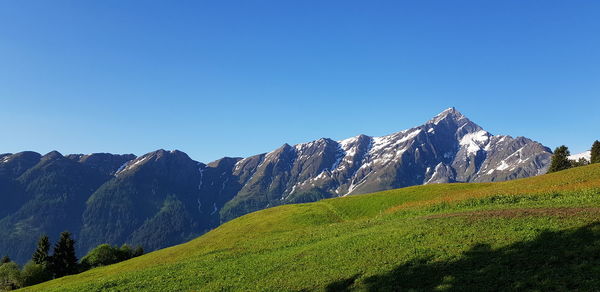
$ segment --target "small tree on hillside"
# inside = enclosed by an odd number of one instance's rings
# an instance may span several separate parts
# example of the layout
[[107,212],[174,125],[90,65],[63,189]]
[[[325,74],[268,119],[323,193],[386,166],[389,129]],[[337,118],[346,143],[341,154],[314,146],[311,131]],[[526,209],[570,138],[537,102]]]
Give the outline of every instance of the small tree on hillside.
[[143,247],[138,245],[133,251],[132,257],[136,257],[140,256],[144,254],[144,251]]
[[53,252],[51,270],[56,278],[76,273],[78,268],[78,261],[75,252],[75,241],[71,237],[71,233],[67,231],[61,233],[59,240],[56,244]]
[[567,158],[570,156],[570,152],[566,146],[562,145],[562,146],[556,148],[553,154],[551,164],[549,170],[548,168],[548,173],[556,172],[559,171],[567,169],[571,167],[572,167],[571,161]]
[[0,291],[14,290],[21,287],[22,280],[21,277],[21,272],[18,265],[13,262],[7,262],[9,263],[4,263],[0,265]]
[[589,161],[584,158],[580,158],[579,160],[571,160],[571,163],[572,167],[576,167],[588,165],[589,163]]
[[37,264],[30,260],[23,268],[21,272],[22,286],[24,287],[33,285],[47,281],[51,280],[52,276],[44,264]]
[[91,250],[87,255],[86,255],[81,259],[81,263],[86,269],[91,268],[113,264],[122,261],[123,256],[121,251],[118,247],[114,247],[108,244],[102,244]]
[[11,260],[8,256],[4,256],[0,261],[0,264],[10,263],[11,261]]
[[590,163],[600,163],[600,141],[597,140],[593,143],[591,151],[591,156]]
[[123,244],[119,249],[119,261],[123,261],[129,259],[133,257],[133,251],[129,245],[125,244]]
[[81,260],[82,268],[86,269],[113,264],[130,259],[134,257],[139,256],[143,254],[143,248],[139,246],[132,250],[128,245],[124,244],[122,247],[112,246],[108,244],[102,244],[91,250],[87,255],[85,255]]
[[50,244],[49,239],[47,235],[44,235],[39,238],[36,250],[32,256],[32,261],[36,264],[45,266],[49,266],[50,259],[49,252],[50,248]]

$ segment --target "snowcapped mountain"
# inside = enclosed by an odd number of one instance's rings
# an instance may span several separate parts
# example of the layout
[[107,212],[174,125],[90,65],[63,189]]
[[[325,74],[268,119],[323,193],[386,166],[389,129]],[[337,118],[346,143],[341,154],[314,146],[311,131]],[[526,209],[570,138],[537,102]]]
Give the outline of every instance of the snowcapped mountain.
[[243,185],[239,192],[222,210],[222,219],[227,220],[248,212],[284,203],[313,201],[322,198],[365,193],[422,184],[453,182],[479,182],[500,181],[537,175],[545,172],[551,156],[550,150],[539,143],[523,137],[494,136],[471,121],[454,108],[449,108],[420,126],[381,137],[373,137],[362,135],[338,141],[325,138],[292,146],[285,144],[272,152],[242,159],[234,167],[233,174],[244,173],[251,174],[250,178],[240,181]]
[[81,255],[100,243],[141,245],[149,251],[184,242],[236,217],[265,208],[283,204],[314,201],[324,198],[360,194],[414,185],[449,182],[479,182],[500,181],[537,175],[545,172],[551,157],[551,151],[539,143],[523,137],[495,136],[484,130],[452,107],[419,126],[381,137],[360,135],[339,141],[325,138],[292,146],[286,144],[270,152],[245,158],[225,158],[206,164],[195,161],[182,151],[159,150],[137,157],[132,155],[95,154],[85,155],[79,154],[63,156],[55,150],[43,156],[34,152],[0,155],[0,232],[7,235],[0,239],[0,250],[12,251],[11,256],[22,264],[29,258],[40,234],[54,235],[66,229],[71,230],[78,242],[78,251]]
[[589,150],[584,152],[572,155],[568,157],[571,160],[577,161],[582,158],[587,159],[585,160],[590,161],[591,159],[591,150]]

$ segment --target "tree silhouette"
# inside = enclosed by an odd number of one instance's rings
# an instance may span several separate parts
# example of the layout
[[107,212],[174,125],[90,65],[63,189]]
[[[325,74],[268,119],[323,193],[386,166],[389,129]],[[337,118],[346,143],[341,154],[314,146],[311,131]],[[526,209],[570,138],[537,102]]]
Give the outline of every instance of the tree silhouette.
[[572,166],[570,160],[567,158],[570,156],[570,152],[566,146],[562,145],[562,146],[556,148],[553,154],[551,164],[548,170],[548,173],[556,172],[570,168]]
[[593,144],[591,150],[591,154],[590,163],[600,163],[600,141],[596,140]]
[[71,233],[67,231],[61,233],[60,237],[54,248],[54,253],[53,251],[51,270],[56,278],[76,273],[78,268],[78,261],[75,252],[75,241],[71,237]]
[[32,256],[32,261],[36,264],[47,266],[49,265],[50,259],[49,255],[50,245],[49,239],[47,235],[44,235],[39,238],[36,250]]

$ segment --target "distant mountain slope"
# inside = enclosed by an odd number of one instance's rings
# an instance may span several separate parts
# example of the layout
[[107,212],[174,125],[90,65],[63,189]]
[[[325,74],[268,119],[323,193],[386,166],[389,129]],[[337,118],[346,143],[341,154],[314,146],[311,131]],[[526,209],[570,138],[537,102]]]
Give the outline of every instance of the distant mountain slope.
[[211,291],[478,291],[496,290],[505,291],[596,291],[599,286],[600,244],[600,163],[535,177],[496,183],[439,184],[405,188],[364,195],[330,199],[313,203],[281,206],[253,213],[231,221],[192,241],[117,264],[34,286],[26,291]]
[[[41,234],[56,236],[62,231],[69,230],[76,232],[81,228],[81,219],[87,200],[92,193],[105,182],[110,179],[110,176],[94,168],[67,158],[56,152],[52,152],[40,157],[30,153],[21,153],[9,156],[7,162],[16,167],[8,171],[12,176],[19,175],[15,180],[8,180],[16,187],[14,192],[2,193],[2,200],[9,196],[11,204],[8,208],[3,204],[0,208],[5,215],[0,220],[0,229],[3,235],[0,239],[0,252],[11,255],[14,259],[22,262],[31,256],[32,248]],[[20,167],[25,165],[34,165],[25,171]]]
[[325,138],[293,146],[286,144],[274,151],[245,158],[225,158],[206,164],[195,161],[182,152],[159,150],[142,156],[103,154],[75,154],[64,156],[57,152],[42,155],[32,152],[0,155],[0,197],[5,204],[0,205],[0,232],[8,235],[0,241],[0,254],[5,253],[22,263],[27,260],[34,247],[36,238],[43,232],[53,236],[66,229],[72,231],[78,241],[79,255],[100,243],[143,245],[148,251],[180,243],[195,237],[229,220],[257,210],[284,204],[316,201],[320,199],[379,191],[415,185],[451,182],[479,182],[500,181],[537,175],[545,172],[551,156],[549,149],[525,137],[493,136],[452,107],[420,126],[381,137],[361,135],[340,141]]

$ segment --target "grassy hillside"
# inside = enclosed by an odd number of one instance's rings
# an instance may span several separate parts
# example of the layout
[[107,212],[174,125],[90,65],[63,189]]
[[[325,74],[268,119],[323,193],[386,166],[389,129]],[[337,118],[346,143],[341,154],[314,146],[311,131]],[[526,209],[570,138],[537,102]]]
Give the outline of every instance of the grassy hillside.
[[114,265],[59,279],[26,289],[33,291],[95,291],[99,290],[134,291],[144,290],[163,291],[193,290],[198,291],[240,290],[245,291],[304,290],[388,290],[392,288],[426,290],[484,290],[488,289],[551,290],[593,290],[600,286],[600,165],[592,165],[543,176],[499,183],[427,185],[297,205],[287,205],[256,212],[236,219],[190,242]]

